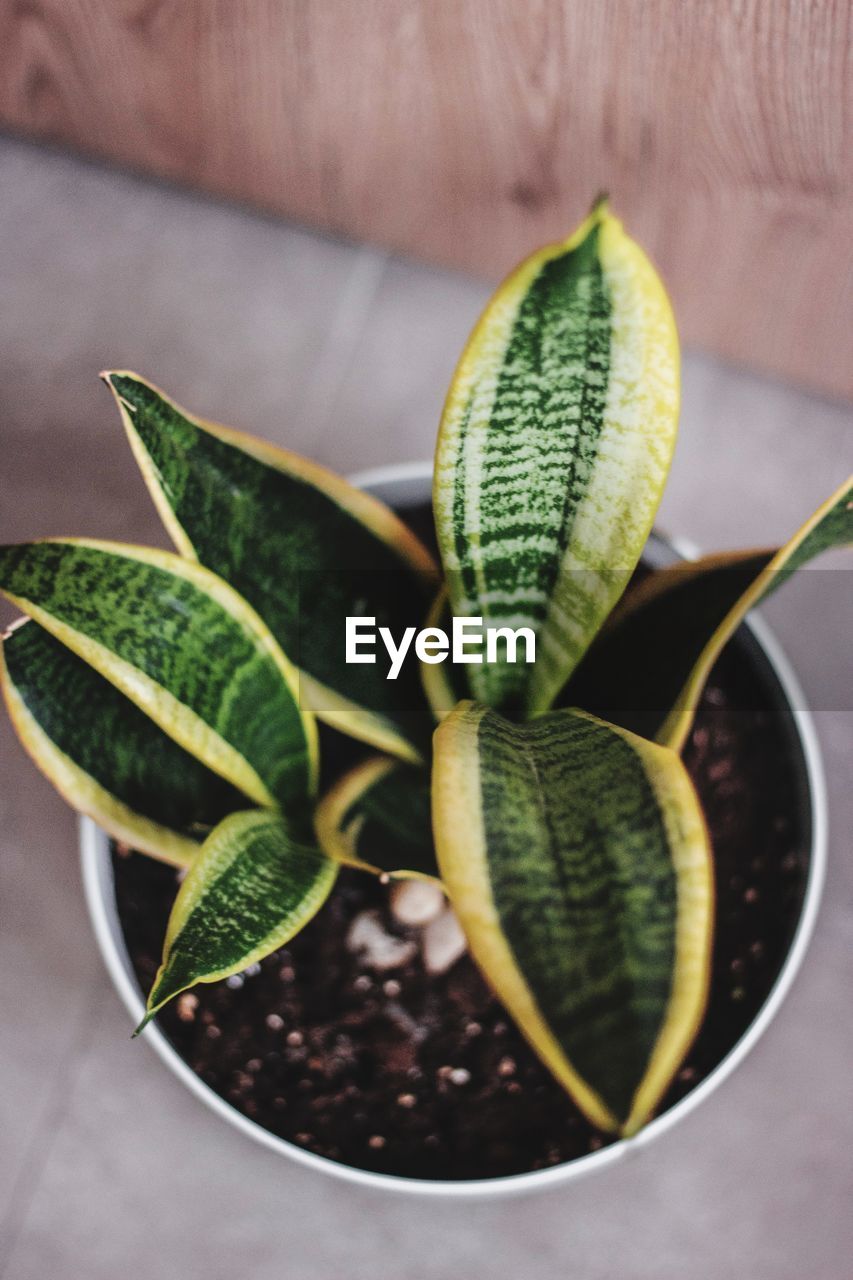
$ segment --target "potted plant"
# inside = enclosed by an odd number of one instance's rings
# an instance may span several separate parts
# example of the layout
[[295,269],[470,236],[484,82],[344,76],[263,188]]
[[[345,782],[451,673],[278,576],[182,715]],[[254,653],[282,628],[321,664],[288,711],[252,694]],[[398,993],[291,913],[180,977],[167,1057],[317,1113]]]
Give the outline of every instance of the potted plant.
[[[758,1027],[803,913],[805,823],[801,750],[777,679],[760,646],[725,647],[752,606],[819,551],[853,539],[853,488],[849,479],[782,548],[730,554],[665,568],[649,537],[674,447],[678,413],[678,345],[670,307],[652,265],[601,201],[569,239],[532,255],[495,293],[461,357],[440,422],[432,501],[400,513],[309,461],[192,416],[134,373],[105,373],[135,455],[178,554],[77,537],[0,548],[0,587],[27,617],[3,637],[3,694],[22,743],[65,798],[112,838],[118,917],[136,974],[148,979],[147,1007],[137,1032],[156,1017],[196,1079],[265,1131],[326,1162],[444,1184],[567,1167],[590,1152],[617,1155],[661,1111],[701,1088],[746,1029]],[[764,895],[760,929],[741,917]],[[165,932],[156,974],[151,937]]]

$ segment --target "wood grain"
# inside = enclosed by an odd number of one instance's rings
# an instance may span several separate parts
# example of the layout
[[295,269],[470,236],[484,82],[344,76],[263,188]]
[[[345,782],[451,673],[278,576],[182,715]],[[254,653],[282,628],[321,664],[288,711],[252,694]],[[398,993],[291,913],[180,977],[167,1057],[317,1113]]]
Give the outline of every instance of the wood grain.
[[319,226],[490,276],[501,274],[536,243],[558,236],[581,217],[594,194],[603,188],[664,269],[686,341],[834,394],[853,395],[853,197],[851,4],[845,0],[395,0],[0,0],[0,120],[7,128],[64,144]]

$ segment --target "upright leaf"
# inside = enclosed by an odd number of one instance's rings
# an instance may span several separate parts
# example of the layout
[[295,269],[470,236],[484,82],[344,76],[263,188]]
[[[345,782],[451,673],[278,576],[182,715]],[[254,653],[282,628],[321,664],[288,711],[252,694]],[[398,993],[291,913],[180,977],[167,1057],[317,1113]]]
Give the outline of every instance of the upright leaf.
[[713,911],[713,879],[708,839],[698,801],[678,755],[577,711],[557,711],[520,727],[476,703],[462,703],[436,731],[433,788],[434,831],[440,871],[477,963],[538,1054],[595,1125],[627,1134],[637,1131],[655,1109],[700,1024],[708,989]]
[[363,762],[341,778],[318,805],[315,822],[318,841],[329,857],[364,870],[397,878],[438,877],[432,837],[429,774],[425,769],[383,757],[376,757]]
[[434,499],[438,536],[454,614],[482,617],[488,626],[531,628],[538,636],[535,666],[498,661],[468,668],[475,698],[494,706],[535,716],[548,708],[623,590],[645,544],[666,479],[676,435],[679,392],[677,337],[668,300],[651,264],[602,202],[566,242],[545,248],[527,260],[501,286],[473,332],[454,376],[442,419],[436,457]]
[[315,849],[295,842],[284,821],[273,813],[255,810],[233,814],[223,820],[207,838],[184,880],[173,905],[165,939],[163,961],[148,999],[146,1015],[136,1033],[140,1032],[156,1011],[181,991],[199,982],[211,982],[233,975],[282,946],[312,918],[328,896],[336,877],[338,865]]
[[228,813],[245,807],[245,796],[177,744],[108,681],[31,620],[7,634],[0,650],[0,680],[12,722],[24,747],[59,792],[75,808],[87,814],[114,837],[175,865],[188,865],[198,849],[203,833]]
[[799,568],[824,551],[853,541],[853,481],[848,479],[784,546],[776,550],[746,551],[712,556],[654,572],[634,591],[592,648],[559,699],[563,705],[578,704],[589,707],[632,730],[679,750],[683,746],[704,684],[719,653],[748,613]]
[[232,588],[207,570],[166,552],[84,539],[66,539],[0,548],[0,589],[25,612],[120,690],[181,746],[260,805],[302,805],[316,783],[316,728],[309,711],[300,705],[297,676],[260,618]]
[[227,579],[258,611],[302,674],[301,684],[317,716],[340,730],[405,758],[417,759],[428,747],[432,724],[413,661],[407,663],[397,681],[388,681],[384,665],[345,662],[345,619],[349,616],[370,616],[398,637],[407,625],[420,626],[435,587],[436,567],[423,545],[389,509],[318,465],[249,436],[193,417],[136,374],[116,372],[104,375],[115,395],[133,449],[155,502],[178,549]]

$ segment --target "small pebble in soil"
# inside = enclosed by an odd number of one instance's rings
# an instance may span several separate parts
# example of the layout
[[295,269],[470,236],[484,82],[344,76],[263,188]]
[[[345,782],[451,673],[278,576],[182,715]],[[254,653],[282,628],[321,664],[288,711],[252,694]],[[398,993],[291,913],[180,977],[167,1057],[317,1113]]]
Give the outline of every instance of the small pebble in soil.
[[366,910],[359,913],[351,924],[346,937],[346,945],[368,967],[376,971],[400,968],[413,958],[417,951],[417,945],[413,940],[401,938],[385,929],[380,910]]
[[392,915],[401,924],[414,927],[422,927],[439,916],[445,906],[445,896],[438,884],[423,880],[411,879],[395,882],[390,891],[390,907]]
[[424,965],[429,973],[436,975],[445,973],[467,952],[467,941],[453,910],[446,908],[428,924],[423,933],[422,944]]
[[189,1022],[194,1020],[199,1001],[195,993],[191,992],[185,992],[178,997],[176,1003],[176,1012],[181,1021]]

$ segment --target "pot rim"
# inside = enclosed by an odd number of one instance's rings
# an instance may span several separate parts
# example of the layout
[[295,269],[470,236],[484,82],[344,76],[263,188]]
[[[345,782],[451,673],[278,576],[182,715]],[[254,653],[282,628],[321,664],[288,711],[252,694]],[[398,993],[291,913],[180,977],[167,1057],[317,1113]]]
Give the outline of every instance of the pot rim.
[[[811,843],[809,865],[800,916],[787,954],[775,982],[756,1018],[729,1052],[705,1078],[680,1101],[633,1136],[561,1165],[514,1175],[454,1182],[411,1178],[362,1170],[315,1154],[277,1136],[239,1112],[200,1079],[174,1049],[156,1023],[150,1023],[143,1036],[178,1078],[213,1111],[257,1142],[307,1168],[373,1190],[448,1199],[490,1199],[548,1189],[585,1176],[637,1154],[698,1107],[742,1063],[778,1013],[800,967],[814,929],[825,878],[827,854],[827,795],[822,756],[812,718],[793,668],[771,630],[762,619],[751,615],[743,624],[763,651],[786,698],[803,757],[811,817]],[[144,1014],[144,1002],[127,954],[116,908],[108,837],[85,815],[78,820],[84,895],[96,939],[110,977],[136,1026]],[[382,466],[351,475],[350,483],[369,491],[397,487],[411,492],[422,487],[433,475],[430,461]],[[687,559],[696,554],[692,547],[677,540],[668,540]]]

